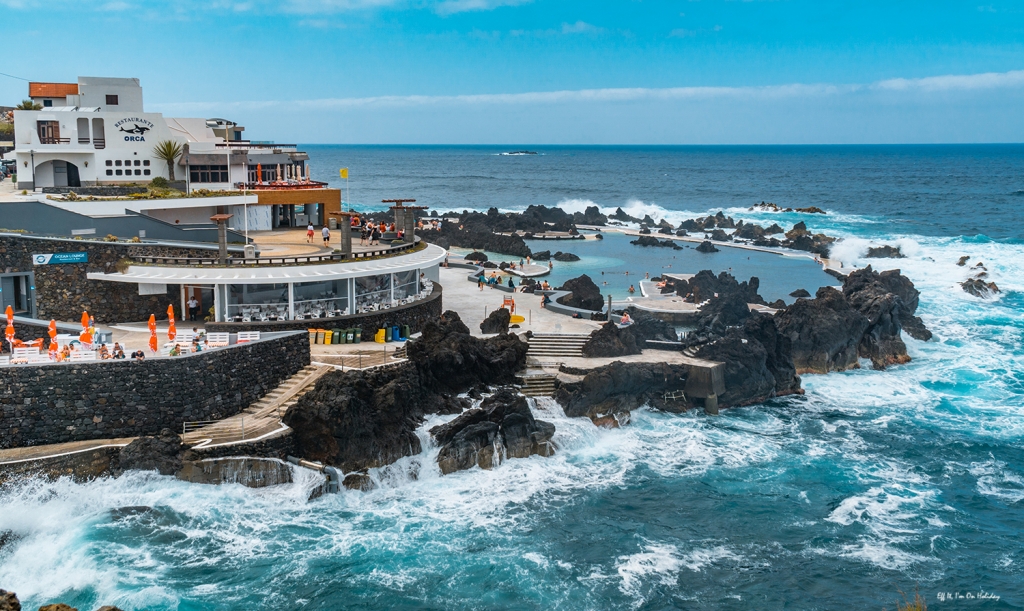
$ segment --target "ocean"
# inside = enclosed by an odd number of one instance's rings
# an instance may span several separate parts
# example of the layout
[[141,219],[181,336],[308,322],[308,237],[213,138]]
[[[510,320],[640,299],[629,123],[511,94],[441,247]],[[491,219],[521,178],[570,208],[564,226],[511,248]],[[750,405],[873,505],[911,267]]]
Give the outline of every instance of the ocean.
[[[537,399],[534,410],[557,426],[555,457],[508,460],[492,471],[472,470],[441,477],[425,430],[444,419],[434,418],[420,429],[425,452],[371,473],[379,488],[305,501],[310,481],[264,490],[194,485],[144,472],[86,483],[27,481],[0,490],[0,528],[18,537],[0,548],[0,587],[17,592],[28,609],[59,600],[87,610],[109,603],[125,609],[809,609],[890,609],[917,590],[932,609],[1024,609],[1024,212],[1024,146],[691,147],[345,147],[308,146],[315,179],[349,166],[351,199],[357,208],[381,207],[379,199],[412,197],[434,209],[521,209],[533,203],[579,210],[588,205],[676,221],[721,210],[737,219],[790,226],[801,219],[813,230],[841,237],[833,255],[849,264],[901,269],[922,292],[919,313],[936,337],[927,343],[905,337],[913,362],[881,372],[868,369],[802,378],[807,395],[722,412],[718,417],[641,410],[620,430],[597,429],[588,420],[567,418],[551,400]],[[984,264],[1003,292],[989,301],[968,296],[957,285],[970,271],[955,264],[964,255]],[[762,200],[789,207],[820,206],[828,215],[751,211]],[[906,259],[864,259],[869,245],[900,245]],[[612,257],[641,269],[619,242]],[[502,156],[497,153],[526,148],[539,155]]]

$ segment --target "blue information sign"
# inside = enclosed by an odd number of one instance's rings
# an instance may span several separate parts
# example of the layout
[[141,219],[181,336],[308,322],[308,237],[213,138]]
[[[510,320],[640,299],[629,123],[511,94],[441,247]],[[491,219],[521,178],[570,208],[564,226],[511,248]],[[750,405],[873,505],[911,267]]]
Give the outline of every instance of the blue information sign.
[[61,252],[63,253],[32,254],[33,262],[36,265],[65,264],[88,263],[88,252]]

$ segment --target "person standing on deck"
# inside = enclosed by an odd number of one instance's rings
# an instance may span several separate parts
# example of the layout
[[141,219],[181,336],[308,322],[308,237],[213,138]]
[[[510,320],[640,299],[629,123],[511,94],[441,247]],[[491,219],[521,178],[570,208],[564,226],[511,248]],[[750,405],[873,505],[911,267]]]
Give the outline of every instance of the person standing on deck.
[[187,303],[190,319],[190,321],[195,322],[199,313],[199,302],[195,298],[194,293],[190,298]]
[[307,238],[307,243],[312,243],[314,235],[314,225],[310,222],[307,227],[307,232],[306,230]]
[[322,235],[324,247],[329,247],[330,237],[330,231],[328,226],[324,225],[322,229]]

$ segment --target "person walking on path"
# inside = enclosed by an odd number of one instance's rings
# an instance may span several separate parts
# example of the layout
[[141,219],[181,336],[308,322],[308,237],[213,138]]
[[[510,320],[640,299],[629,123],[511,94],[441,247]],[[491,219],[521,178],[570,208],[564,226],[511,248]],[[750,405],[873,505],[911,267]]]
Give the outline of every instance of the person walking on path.
[[478,287],[480,291],[483,291],[484,277],[483,273],[477,277],[478,281]]
[[312,243],[314,236],[314,225],[310,222],[307,227],[307,232],[306,230],[307,238],[307,243]]
[[195,298],[194,293],[190,298],[187,303],[190,319],[190,321],[195,322],[199,313],[199,302]]
[[322,229],[322,235],[324,247],[330,247],[330,231],[328,226],[324,225]]

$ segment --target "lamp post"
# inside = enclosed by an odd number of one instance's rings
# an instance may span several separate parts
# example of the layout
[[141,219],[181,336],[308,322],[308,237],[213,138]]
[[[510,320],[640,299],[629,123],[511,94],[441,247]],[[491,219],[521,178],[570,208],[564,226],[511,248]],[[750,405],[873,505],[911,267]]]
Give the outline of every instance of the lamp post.
[[34,154],[34,150],[30,150],[30,162],[32,170],[32,190],[34,191],[36,186],[35,181],[35,173]]

